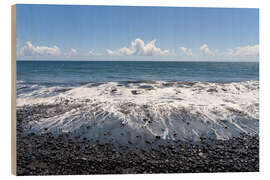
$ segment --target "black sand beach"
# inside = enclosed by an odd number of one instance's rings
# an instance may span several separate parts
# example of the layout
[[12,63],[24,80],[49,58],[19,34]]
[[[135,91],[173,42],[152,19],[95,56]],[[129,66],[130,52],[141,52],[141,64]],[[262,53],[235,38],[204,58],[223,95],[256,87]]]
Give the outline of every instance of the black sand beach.
[[110,174],[143,173],[172,173],[227,172],[259,172],[259,140],[258,136],[248,136],[246,135],[226,141],[212,141],[210,146],[208,143],[195,144],[187,143],[180,143],[175,146],[162,146],[159,150],[153,149],[147,151],[143,150],[128,150],[122,151],[116,148],[111,144],[90,144],[84,141],[79,142],[75,142],[63,136],[54,137],[50,134],[39,135],[29,134],[28,136],[17,139],[17,171],[18,175],[64,175],[87,174]]
[[[90,99],[77,100],[65,98],[58,98],[50,103],[17,106],[17,175],[70,175],[93,174],[119,174],[152,173],[180,173],[225,172],[259,172],[259,149],[258,120],[257,116],[258,110],[257,95],[257,83],[253,89],[252,82],[246,82],[245,86],[236,85],[249,92],[254,92],[255,101],[245,109],[236,109],[230,101],[227,108],[216,106],[207,107],[208,112],[216,121],[211,121],[204,112],[193,114],[194,107],[189,109],[179,109],[168,106],[168,109],[162,109],[164,105],[159,109],[154,105],[142,105],[131,103],[114,102],[106,109],[102,109],[104,103]],[[220,89],[222,96],[215,92],[207,92],[208,96],[212,95],[216,98],[224,97],[229,90]],[[195,132],[188,135],[196,135],[197,140],[188,139],[180,134]],[[158,134],[159,130],[165,127],[170,134],[165,138],[161,136],[166,132]],[[119,118],[119,114],[128,117],[130,121],[125,123]],[[227,88],[235,94],[240,94],[240,90],[232,91],[229,83]],[[109,138],[115,140],[123,140],[112,143],[104,141]],[[151,132],[150,139],[145,136],[146,132]],[[220,119],[225,114],[228,119]],[[209,132],[219,131],[216,135]],[[207,132],[209,136],[204,136],[203,132]],[[141,137],[139,144],[136,138]],[[165,126],[160,122],[166,121]],[[197,110],[202,110],[197,105]],[[114,97],[114,93],[108,95]],[[241,107],[245,107],[242,101]],[[214,107],[220,107],[219,111]],[[106,127],[104,123],[110,124]],[[229,100],[225,99],[224,104]],[[224,135],[225,139],[219,136]],[[203,121],[205,117],[208,121]],[[205,128],[202,132],[200,128]],[[171,116],[168,116],[169,111]]]
[[[87,6],[18,4],[13,6],[12,44],[12,173],[18,175],[68,175],[113,174],[190,173],[240,172],[259,172],[260,103],[259,24],[259,8],[204,8],[127,6]],[[14,146],[16,136],[16,159]]]
[[131,149],[124,147],[122,150],[111,144],[107,144],[91,143],[86,140],[79,141],[75,141],[68,138],[68,134],[56,136],[49,133],[41,135],[32,134],[22,137],[18,133],[17,142],[17,175],[59,175],[100,174],[155,173],[178,173],[221,172],[259,172],[259,138],[257,135],[253,136],[245,135],[225,141],[217,140],[208,140],[202,139],[201,142],[194,143],[182,142],[178,142],[173,145],[160,146],[158,149],[150,149],[146,150],[140,149]]

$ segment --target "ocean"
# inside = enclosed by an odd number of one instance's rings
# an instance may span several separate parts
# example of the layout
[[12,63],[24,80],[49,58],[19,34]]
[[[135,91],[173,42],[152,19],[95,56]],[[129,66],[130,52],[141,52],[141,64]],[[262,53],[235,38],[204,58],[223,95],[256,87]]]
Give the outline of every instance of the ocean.
[[38,133],[51,132],[57,134],[67,132],[85,138],[102,142],[110,142],[122,144],[144,145],[146,141],[150,141],[158,137],[166,141],[173,140],[187,140],[196,141],[203,137],[208,137],[216,139],[228,139],[239,136],[243,133],[250,134],[258,134],[259,130],[259,62],[182,62],[102,61],[17,61],[17,111],[22,112],[32,112],[27,115],[28,119],[24,126],[24,132],[33,132]]
[[51,85],[79,85],[94,82],[110,82],[133,81],[153,80],[154,81],[180,81],[225,82],[235,82],[253,80],[259,80],[259,62],[171,62],[131,61],[133,62],[125,61],[17,61],[17,80],[26,84]]

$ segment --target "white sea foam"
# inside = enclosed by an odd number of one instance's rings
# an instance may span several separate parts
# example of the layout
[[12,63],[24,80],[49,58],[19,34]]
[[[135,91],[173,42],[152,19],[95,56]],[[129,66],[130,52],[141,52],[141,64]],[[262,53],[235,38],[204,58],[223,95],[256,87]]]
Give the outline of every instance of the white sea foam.
[[[52,87],[48,88],[44,87],[32,92],[26,93],[18,96],[17,101],[17,107],[22,108],[26,105],[33,105],[38,104],[51,105],[56,104],[64,108],[75,104],[79,105],[74,108],[70,108],[61,113],[55,113],[50,117],[46,117],[34,122],[29,122],[32,128],[28,132],[36,132],[40,133],[49,131],[55,133],[70,132],[76,136],[85,137],[90,139],[108,142],[140,144],[146,141],[152,141],[157,138],[168,140],[191,140],[195,141],[202,137],[209,137],[219,139],[227,139],[245,133],[255,134],[259,132],[259,81],[253,81],[226,83],[193,82],[139,82],[119,83],[113,82],[100,84],[92,83],[77,87]],[[48,107],[48,111],[54,111],[56,110]]]

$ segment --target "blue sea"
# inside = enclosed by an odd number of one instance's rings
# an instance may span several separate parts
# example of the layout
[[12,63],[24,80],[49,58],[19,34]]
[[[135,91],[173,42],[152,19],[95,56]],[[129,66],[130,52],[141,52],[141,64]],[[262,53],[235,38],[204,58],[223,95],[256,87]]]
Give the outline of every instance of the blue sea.
[[133,81],[146,81],[150,80],[157,81],[184,81],[217,82],[236,82],[254,80],[259,80],[259,62],[167,62],[137,61],[56,61],[17,61],[17,81],[26,83],[27,84],[35,84],[52,86],[55,85],[79,85],[91,82],[110,82]]

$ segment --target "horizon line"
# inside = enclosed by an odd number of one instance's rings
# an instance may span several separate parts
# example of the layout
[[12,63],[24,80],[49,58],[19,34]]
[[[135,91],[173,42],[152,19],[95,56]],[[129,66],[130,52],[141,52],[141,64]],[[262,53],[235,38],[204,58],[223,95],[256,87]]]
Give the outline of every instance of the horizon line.
[[72,60],[66,59],[51,59],[53,60],[47,59],[42,59],[38,60],[32,59],[16,59],[16,61],[38,61],[42,62],[46,61],[55,62],[63,61],[63,62],[67,61],[72,62],[99,62],[97,61],[106,62],[258,62],[259,64],[259,60],[230,60],[232,61],[224,60],[190,60],[86,60],[80,59],[76,60],[70,59]]

